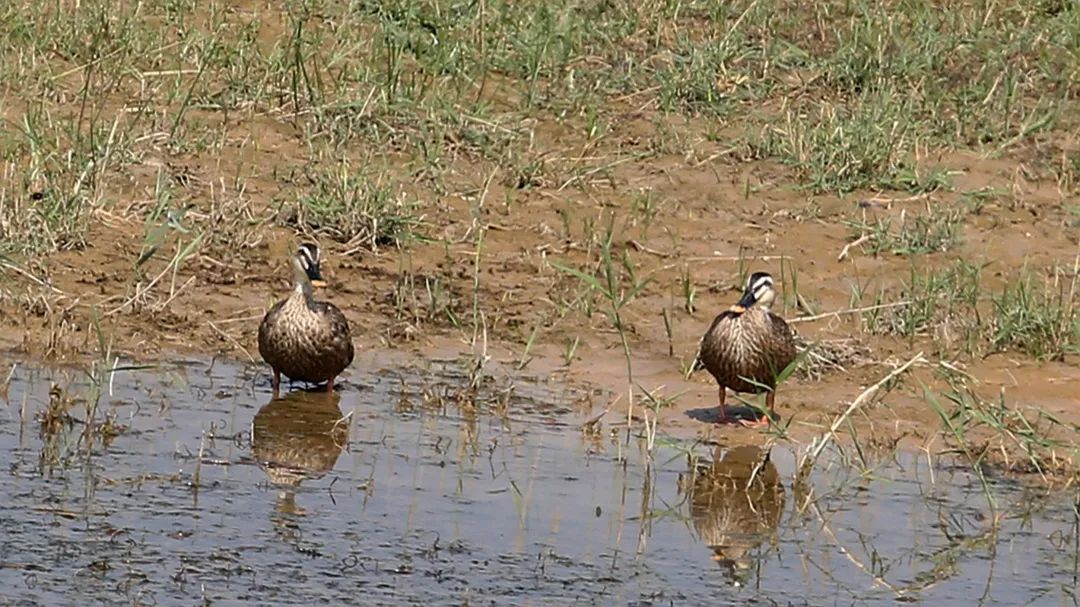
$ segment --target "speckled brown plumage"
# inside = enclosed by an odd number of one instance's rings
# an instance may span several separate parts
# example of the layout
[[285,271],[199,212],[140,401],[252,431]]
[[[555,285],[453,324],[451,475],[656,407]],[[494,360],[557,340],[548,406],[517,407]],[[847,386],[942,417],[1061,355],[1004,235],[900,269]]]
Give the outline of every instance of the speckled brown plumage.
[[[776,296],[771,275],[763,272],[757,272],[751,275],[738,303],[716,317],[701,341],[694,369],[707,369],[719,384],[718,399],[721,422],[733,421],[727,417],[725,405],[726,389],[748,393],[766,393],[766,404],[770,412],[764,422],[772,422],[777,376],[795,360],[796,350],[793,332],[784,320],[770,311],[770,307]],[[745,424],[747,420],[737,420]]]
[[[699,355],[700,366],[707,370],[720,385],[736,392],[751,393],[760,393],[775,387],[776,376],[795,359],[796,353],[794,338],[789,326],[782,318],[763,308],[752,307],[741,313],[726,311],[717,316],[703,338]],[[758,384],[747,382],[743,378],[751,379]]]
[[260,323],[258,338],[259,352],[274,370],[294,380],[317,383],[331,380],[343,371],[354,359],[354,349],[351,339],[348,322],[340,310],[331,304],[311,300],[298,290],[288,298],[275,304]]

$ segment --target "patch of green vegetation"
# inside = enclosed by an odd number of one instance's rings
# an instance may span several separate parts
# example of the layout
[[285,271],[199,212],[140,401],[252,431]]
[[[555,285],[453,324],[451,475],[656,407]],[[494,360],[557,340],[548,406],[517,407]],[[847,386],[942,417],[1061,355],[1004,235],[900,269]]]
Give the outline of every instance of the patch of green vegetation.
[[988,264],[978,265],[959,260],[944,268],[919,271],[913,267],[910,276],[895,294],[879,293],[875,302],[862,315],[866,328],[873,333],[906,337],[913,340],[917,337],[932,337],[943,354],[959,349],[969,354],[986,354],[1007,350],[1015,350],[1041,360],[1060,359],[1066,354],[1080,350],[1080,318],[1077,314],[1080,297],[1075,278],[1068,279],[1066,270],[1056,269],[1052,279],[1042,281],[1026,270],[1006,280],[1000,289],[986,289],[982,275]]
[[950,251],[961,244],[964,212],[956,208],[927,208],[925,213],[902,213],[898,219],[888,216],[882,216],[870,221],[849,222],[855,236],[866,239],[863,249],[870,254],[877,255],[884,252],[907,256]]
[[410,241],[423,238],[422,229],[425,220],[420,213],[418,203],[400,191],[392,179],[385,175],[374,178],[353,168],[345,161],[329,170],[315,172],[309,176],[311,184],[294,204],[284,206],[285,222],[302,230],[311,230],[345,244],[347,250],[363,249],[374,250],[381,246],[400,247]]
[[86,125],[80,116],[63,117],[54,115],[41,106],[36,106],[23,115],[17,131],[9,134],[8,147],[2,152],[5,165],[0,195],[0,251],[22,254],[32,254],[58,250],[77,250],[86,246],[86,236],[92,213],[106,205],[110,172],[134,160],[126,151],[126,135],[113,125],[90,122]]
[[991,295],[993,309],[991,342],[995,350],[1018,350],[1040,359],[1062,359],[1066,353],[1075,352],[1080,346],[1080,321],[1077,317],[1077,307],[1080,302],[1080,294],[1076,289],[1075,278],[1070,281],[1061,279],[1059,274],[1053,281],[1039,282],[1028,272],[1022,272],[1018,279],[1010,282],[998,293]]
[[[768,23],[744,23],[746,29],[762,28],[768,39],[780,39],[803,50],[799,63],[782,60],[764,79],[774,82],[773,98],[783,98],[787,116],[781,127],[768,126],[749,139],[760,153],[794,166],[800,179],[815,191],[846,191],[870,187],[923,192],[942,177],[939,169],[923,167],[919,152],[926,148],[973,148],[998,153],[1053,127],[1071,106],[1080,69],[1075,61],[1078,21],[1075,6],[1051,12],[1030,6],[991,7],[977,3],[962,3],[945,13],[930,2],[858,2],[820,4],[800,10],[784,2],[774,2]],[[739,69],[738,62],[726,65],[729,73]]]
[[[944,13],[934,3],[862,1],[807,4],[784,0],[690,1],[652,0],[633,5],[575,0],[469,3],[447,0],[339,3],[328,0],[290,0],[279,5],[235,9],[189,2],[89,3],[70,11],[21,1],[0,8],[0,74],[21,86],[4,100],[5,130],[0,225],[5,251],[36,252],[82,247],[88,217],[119,199],[130,162],[164,155],[228,155],[242,138],[235,129],[261,129],[269,122],[314,162],[345,157],[357,161],[357,148],[392,151],[405,157],[403,173],[444,194],[456,161],[486,162],[503,171],[499,179],[531,188],[552,164],[534,147],[537,124],[562,124],[583,135],[593,161],[570,170],[598,171],[613,157],[644,159],[599,148],[622,114],[650,113],[654,131],[643,138],[655,152],[684,152],[696,137],[678,125],[700,123],[714,141],[736,115],[752,154],[789,165],[801,185],[815,192],[848,192],[863,188],[925,192],[948,186],[948,173],[926,159],[928,150],[964,148],[986,153],[1005,153],[1058,126],[1074,107],[1080,75],[1080,13],[1074,5],[960,3]],[[559,177],[561,186],[589,187],[590,180]],[[30,205],[29,194],[45,193]],[[1042,146],[1034,154],[1056,154]]]
[[923,387],[927,400],[944,423],[946,439],[982,478],[983,468],[995,468],[1022,474],[1036,474],[1049,483],[1074,483],[1080,473],[1080,446],[1075,442],[1076,428],[1047,411],[1035,406],[1008,403],[1005,392],[1001,392],[996,399],[987,399],[971,387],[963,376],[943,365],[938,370],[948,387],[941,395]]
[[[615,215],[609,214],[602,232],[594,233],[586,226],[586,232],[591,244],[596,241],[595,260],[592,268],[580,269],[552,261],[552,266],[559,271],[575,278],[587,289],[590,299],[598,295],[601,300],[600,309],[607,318],[613,330],[619,334],[626,371],[628,412],[627,416],[628,428],[632,426],[635,398],[635,384],[629,333],[634,329],[626,323],[625,309],[645,288],[652,279],[641,276],[628,250],[624,247],[620,252],[616,245]],[[649,401],[653,414],[651,422],[646,418],[647,451],[651,455],[656,435],[657,411],[659,401],[649,396]],[[586,314],[591,315],[591,304],[587,304]]]
[[863,318],[868,330],[874,333],[914,338],[933,334],[938,327],[948,327],[952,336],[968,335],[974,329],[978,319],[970,314],[976,310],[981,291],[981,278],[982,266],[968,264],[962,260],[946,268],[919,271],[913,264],[909,277],[894,295],[886,297],[884,293],[879,293],[875,305],[891,302],[898,303],[895,307],[873,309],[863,313]]
[[410,339],[416,337],[417,327],[444,322],[456,328],[461,327],[461,298],[451,289],[452,280],[450,276],[437,274],[429,275],[420,274],[414,271],[410,262],[407,266],[403,259],[398,279],[393,292],[393,300],[396,320],[408,324],[399,332],[401,337]]
[[760,135],[751,139],[750,145],[760,156],[776,158],[793,167],[797,175],[807,188],[815,192],[849,192],[859,189],[900,190],[918,193],[932,191],[949,185],[947,174],[941,167],[922,168],[910,159],[911,139],[916,136],[910,101],[886,94],[870,93],[848,105],[823,104],[808,114],[799,114],[789,111],[782,125],[766,127]]
[[987,205],[1008,194],[1003,188],[988,186],[975,190],[965,191],[960,193],[960,197],[970,213],[977,215],[981,214],[983,210]]

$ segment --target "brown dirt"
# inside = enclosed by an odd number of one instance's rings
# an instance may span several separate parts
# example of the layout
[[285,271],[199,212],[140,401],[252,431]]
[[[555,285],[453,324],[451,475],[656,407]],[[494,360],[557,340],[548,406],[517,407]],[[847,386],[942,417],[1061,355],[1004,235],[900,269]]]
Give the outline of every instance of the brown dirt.
[[[605,209],[627,209],[631,192],[650,188],[662,205],[648,231],[631,225],[622,236],[642,274],[655,280],[625,311],[631,332],[635,381],[646,389],[680,397],[663,412],[661,426],[669,433],[740,432],[691,419],[687,412],[715,404],[715,387],[705,373],[686,381],[680,373],[713,315],[737,297],[738,256],[750,267],[779,274],[779,255],[798,272],[799,292],[818,312],[847,309],[852,279],[892,286],[907,272],[909,261],[901,257],[867,257],[855,252],[848,261],[835,260],[851,234],[839,224],[861,198],[814,197],[773,188],[744,198],[744,180],[758,181],[779,168],[717,160],[700,165],[681,157],[669,156],[617,166],[607,183],[581,190],[550,183],[518,196],[509,214],[488,206],[480,283],[480,304],[487,317],[492,350],[518,360],[534,324],[558,312],[551,299],[574,285],[544,262],[545,257],[584,264],[584,236],[571,243],[556,236],[563,208],[578,231],[584,218],[600,219]],[[270,225],[258,230],[259,245],[219,259],[212,247],[179,273],[174,285],[186,285],[166,304],[169,286],[160,283],[146,304],[122,307],[131,292],[132,264],[142,245],[143,225],[98,218],[91,229],[88,249],[57,253],[40,262],[57,294],[17,277],[5,302],[0,344],[6,349],[57,360],[79,359],[97,350],[91,310],[104,314],[102,326],[114,349],[142,359],[167,358],[172,351],[213,353],[245,359],[256,357],[255,328],[265,309],[290,288],[284,258],[294,231]],[[330,253],[326,266],[332,284],[323,296],[341,306],[353,324],[356,342],[366,349],[468,350],[469,327],[459,331],[441,319],[416,321],[398,314],[393,294],[410,266],[416,276],[437,276],[456,298],[454,309],[464,319],[471,308],[473,245],[439,243],[339,258],[327,241]],[[1062,220],[1061,200],[1038,185],[1013,185],[1000,163],[979,163],[960,157],[965,186],[998,185],[1024,188],[1017,194],[1039,212],[995,210],[993,225],[968,225],[963,253],[986,258],[998,272],[1012,272],[1021,265],[1064,261],[1077,250]],[[851,316],[797,324],[800,333],[814,339],[855,338],[871,352],[869,363],[813,381],[802,379],[784,385],[777,401],[782,414],[797,419],[795,435],[815,433],[864,389],[918,350],[932,351],[934,345],[866,335]],[[1073,423],[1080,423],[1080,410],[1075,406],[1080,380],[1075,358],[1048,364],[1004,354],[960,363],[990,394],[1001,390]],[[626,368],[609,322],[600,312],[590,320],[574,310],[540,333],[529,370],[560,368],[563,342],[576,334],[582,340],[569,370],[571,374],[622,394]],[[879,431],[929,440],[939,426],[936,416],[910,384],[864,413]],[[465,201],[451,195],[427,216],[433,235],[457,244],[471,227]],[[268,175],[289,165],[294,150],[263,157],[246,193],[256,208],[268,208],[277,193]],[[213,167],[191,163],[198,178],[184,188],[189,199],[197,203],[221,174]],[[678,278],[685,266],[698,292],[693,315],[682,309]],[[287,151],[287,137],[265,128],[250,133],[273,141],[264,147]],[[661,310],[669,309],[674,356],[670,356]],[[493,182],[487,199],[502,200],[506,187]],[[641,123],[630,122],[624,135],[618,129],[613,138],[634,137]],[[821,209],[816,219],[800,219],[809,203]],[[130,188],[134,198],[150,186]],[[931,196],[931,205],[951,195]]]

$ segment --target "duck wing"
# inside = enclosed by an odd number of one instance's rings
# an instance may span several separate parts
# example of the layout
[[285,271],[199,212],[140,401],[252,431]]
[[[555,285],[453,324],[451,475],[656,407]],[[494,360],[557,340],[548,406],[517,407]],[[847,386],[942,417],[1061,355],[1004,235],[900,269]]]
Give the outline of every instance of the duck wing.
[[351,364],[354,357],[354,348],[351,338],[350,326],[347,319],[338,307],[331,303],[323,301],[316,301],[311,303],[311,309],[317,314],[324,319],[335,342],[341,342],[336,346],[343,348],[344,356],[347,360],[346,365]]
[[702,356],[706,341],[710,338],[718,325],[725,319],[737,317],[739,315],[730,310],[726,310],[715,317],[709,327],[700,340],[694,362],[691,368],[691,373],[706,369]]

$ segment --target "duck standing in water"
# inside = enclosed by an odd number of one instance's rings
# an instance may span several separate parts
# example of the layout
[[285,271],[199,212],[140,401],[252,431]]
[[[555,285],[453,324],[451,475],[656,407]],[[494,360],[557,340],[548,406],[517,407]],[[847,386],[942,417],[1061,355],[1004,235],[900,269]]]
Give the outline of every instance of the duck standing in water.
[[[772,420],[777,376],[791,364],[796,355],[794,336],[788,324],[769,309],[776,296],[773,279],[768,273],[758,272],[751,275],[739,301],[715,318],[702,340],[694,369],[707,369],[719,384],[720,424],[735,421],[747,426],[767,424]],[[726,388],[737,392],[758,394],[765,391],[768,414],[765,420],[754,423],[729,418],[725,406]]]
[[336,377],[353,361],[354,353],[348,321],[338,307],[330,303],[314,300],[312,287],[326,285],[320,273],[320,251],[316,244],[304,243],[291,259],[294,274],[293,291],[289,297],[275,304],[264,316],[258,331],[258,345],[260,354],[273,368],[272,388],[277,393],[282,373],[292,380],[313,383],[326,382],[326,391],[332,391]]

